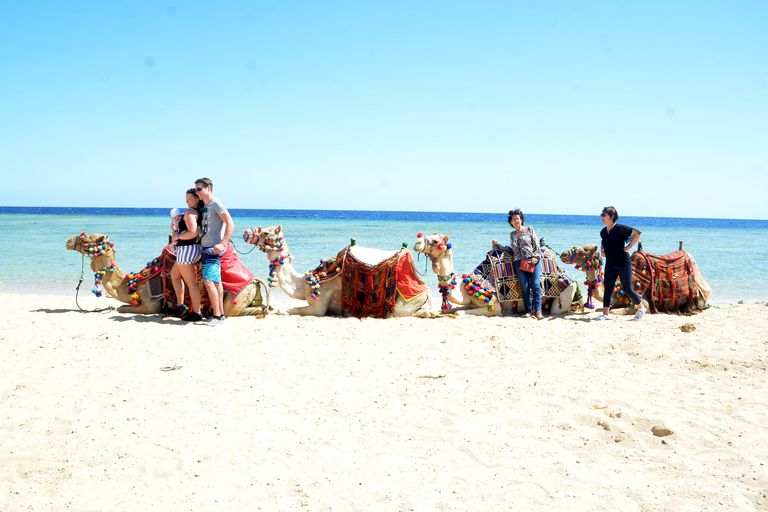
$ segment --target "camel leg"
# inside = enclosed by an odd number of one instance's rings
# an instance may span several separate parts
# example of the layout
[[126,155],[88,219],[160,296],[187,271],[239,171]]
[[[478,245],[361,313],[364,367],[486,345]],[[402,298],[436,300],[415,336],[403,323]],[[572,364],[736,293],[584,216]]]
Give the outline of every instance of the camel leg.
[[117,309],[118,312],[128,314],[155,314],[160,313],[160,301],[152,301],[149,305],[145,304],[141,304],[137,306],[135,306],[128,304],[120,305]]
[[306,306],[293,308],[285,310],[278,311],[278,314],[282,314],[306,316],[324,316],[327,312],[330,298],[326,295],[322,295],[316,300],[310,299],[311,303]]
[[461,310],[456,314],[463,315],[488,316],[500,316],[501,312],[500,308],[496,307],[494,311],[488,311],[488,309],[484,307],[476,308]]
[[561,292],[559,299],[554,299],[551,306],[550,311],[550,315],[561,315],[570,312],[576,288],[576,283],[573,283]]
[[438,316],[437,312],[432,309],[431,306],[432,303],[429,297],[426,296],[422,299],[417,299],[421,301],[418,309],[411,315],[418,318],[435,318]]
[[435,312],[428,308],[421,308],[412,316],[419,318],[436,318],[439,314]]
[[411,302],[407,302],[398,295],[395,305],[395,308],[391,316],[394,317],[406,317],[429,318],[435,318],[437,314],[431,307],[432,302],[430,297],[425,293],[422,297],[414,298]]

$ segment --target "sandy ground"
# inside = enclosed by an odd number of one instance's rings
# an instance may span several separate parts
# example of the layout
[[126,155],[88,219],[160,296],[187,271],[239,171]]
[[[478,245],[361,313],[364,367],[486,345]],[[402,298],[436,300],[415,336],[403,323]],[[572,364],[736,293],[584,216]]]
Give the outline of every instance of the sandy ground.
[[[640,322],[618,316],[607,322],[588,322],[597,312],[540,320],[516,318],[359,319],[286,317],[232,318],[215,328],[168,319],[111,312],[81,313],[72,296],[2,294],[0,410],[0,510],[110,511],[123,510],[491,511],[512,510],[605,511],[768,510],[768,415],[766,363],[768,342],[768,307],[761,305],[720,305],[695,316],[648,315]],[[90,297],[79,300],[88,309],[118,302]],[[693,332],[680,331],[686,322],[696,326]]]

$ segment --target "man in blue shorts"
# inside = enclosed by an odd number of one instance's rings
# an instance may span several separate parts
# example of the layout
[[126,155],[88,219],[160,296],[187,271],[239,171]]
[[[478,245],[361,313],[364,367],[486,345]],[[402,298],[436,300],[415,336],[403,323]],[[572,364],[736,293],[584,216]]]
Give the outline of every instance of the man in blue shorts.
[[225,318],[223,312],[223,302],[224,292],[221,281],[221,257],[226,250],[234,230],[234,223],[224,203],[212,195],[212,181],[207,178],[202,178],[195,181],[195,189],[199,198],[203,201],[205,205],[202,211],[202,237],[200,242],[202,249],[202,276],[213,310],[214,315],[206,325],[213,326],[221,324]]

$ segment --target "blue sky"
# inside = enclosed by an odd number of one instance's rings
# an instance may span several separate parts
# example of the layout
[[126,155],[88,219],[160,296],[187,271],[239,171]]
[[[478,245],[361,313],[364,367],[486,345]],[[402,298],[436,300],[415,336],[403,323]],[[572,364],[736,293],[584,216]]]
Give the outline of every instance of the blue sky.
[[722,2],[519,2],[513,1],[251,2],[59,2],[54,1],[5,2],[0,19],[0,164],[7,206],[183,206],[184,191],[199,176],[214,180],[214,193],[230,207],[503,212],[517,206],[530,213],[593,214],[610,203],[624,215],[751,218],[768,219],[768,3],[764,1]]

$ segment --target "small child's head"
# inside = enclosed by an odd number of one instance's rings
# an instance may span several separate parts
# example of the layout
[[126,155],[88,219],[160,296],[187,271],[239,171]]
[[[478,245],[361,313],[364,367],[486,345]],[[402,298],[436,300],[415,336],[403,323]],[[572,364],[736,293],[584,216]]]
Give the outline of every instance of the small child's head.
[[184,212],[185,211],[179,208],[174,208],[170,211],[170,215],[172,219],[172,221],[176,226],[182,220]]

